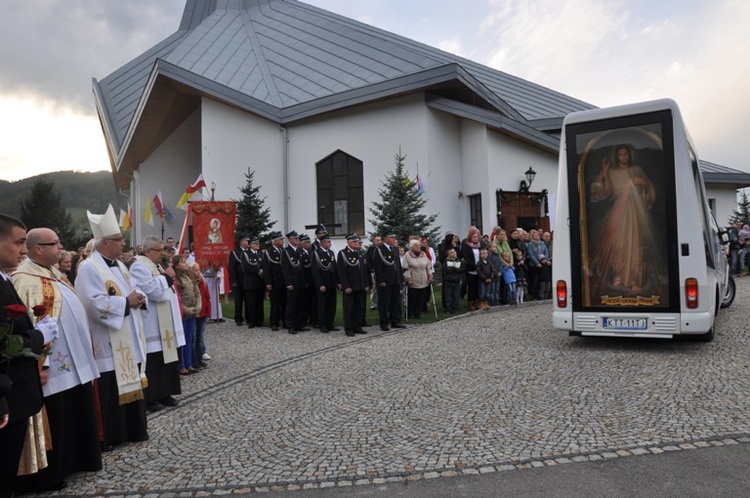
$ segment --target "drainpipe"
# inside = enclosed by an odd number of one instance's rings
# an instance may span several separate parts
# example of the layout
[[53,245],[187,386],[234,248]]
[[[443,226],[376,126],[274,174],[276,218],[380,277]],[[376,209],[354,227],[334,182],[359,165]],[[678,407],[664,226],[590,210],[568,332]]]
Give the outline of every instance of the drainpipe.
[[284,203],[284,224],[283,231],[288,230],[289,224],[289,203],[290,199],[289,194],[289,174],[288,131],[286,127],[280,124],[280,130],[282,134],[283,145],[282,143],[283,151],[283,181]]

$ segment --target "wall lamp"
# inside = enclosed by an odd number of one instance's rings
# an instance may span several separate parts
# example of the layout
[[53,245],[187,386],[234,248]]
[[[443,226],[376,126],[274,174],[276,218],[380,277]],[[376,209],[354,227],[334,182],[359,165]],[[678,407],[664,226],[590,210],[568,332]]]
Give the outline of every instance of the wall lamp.
[[520,192],[528,193],[531,185],[537,173],[530,167],[525,173],[526,180],[521,180],[519,188]]

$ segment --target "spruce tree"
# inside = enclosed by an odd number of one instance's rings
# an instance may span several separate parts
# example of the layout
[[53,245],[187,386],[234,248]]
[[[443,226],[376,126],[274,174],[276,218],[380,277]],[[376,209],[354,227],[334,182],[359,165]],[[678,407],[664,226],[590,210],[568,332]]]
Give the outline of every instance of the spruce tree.
[[378,191],[381,202],[373,202],[369,211],[375,217],[369,220],[374,227],[371,238],[377,235],[381,235],[387,230],[393,230],[396,234],[399,243],[406,243],[410,235],[418,235],[427,236],[431,241],[436,242],[440,227],[432,227],[437,218],[437,214],[427,215],[423,214],[422,210],[426,204],[426,200],[423,194],[419,192],[415,182],[411,181],[404,165],[405,157],[399,148],[398,154],[394,156],[396,167],[394,171],[389,171],[381,182],[382,186]]
[[738,222],[742,225],[746,224],[750,225],[750,199],[744,189],[743,189],[740,195],[740,200],[738,203],[738,207],[728,221],[731,226]]
[[51,229],[55,231],[64,247],[70,249],[76,243],[71,214],[66,212],[62,205],[60,194],[55,192],[54,182],[41,178],[35,180],[29,197],[21,202],[21,220],[26,226],[28,230],[42,227]]
[[260,186],[254,186],[254,171],[249,171],[245,174],[246,182],[245,186],[240,189],[242,197],[237,203],[237,221],[235,231],[235,237],[238,242],[242,235],[254,236],[258,236],[263,248],[270,240],[270,233],[269,231],[276,221],[270,221],[270,208],[264,206],[266,197],[260,198]]

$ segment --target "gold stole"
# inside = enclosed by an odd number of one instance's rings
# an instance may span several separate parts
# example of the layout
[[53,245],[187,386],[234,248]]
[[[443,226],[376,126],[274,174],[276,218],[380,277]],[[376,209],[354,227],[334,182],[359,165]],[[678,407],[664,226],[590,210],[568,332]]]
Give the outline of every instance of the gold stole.
[[[147,387],[147,380],[145,376],[145,357],[140,373],[135,358],[134,344],[132,336],[129,317],[124,315],[120,330],[109,327],[109,332],[119,396],[119,404],[123,405],[144,399],[143,388]],[[88,258],[96,268],[104,284],[105,292],[109,293],[111,288],[115,296],[123,296],[117,284],[112,278],[112,271],[104,262],[94,257]],[[124,277],[128,280],[127,272],[123,272]],[[133,319],[141,317],[139,315]]]
[[[155,304],[158,318],[162,345],[163,361],[166,364],[178,361],[178,357],[171,305],[169,300],[164,302],[153,302],[150,304]],[[146,257],[138,259],[150,269],[154,277],[161,275],[155,263]],[[169,289],[174,292],[173,288]]]

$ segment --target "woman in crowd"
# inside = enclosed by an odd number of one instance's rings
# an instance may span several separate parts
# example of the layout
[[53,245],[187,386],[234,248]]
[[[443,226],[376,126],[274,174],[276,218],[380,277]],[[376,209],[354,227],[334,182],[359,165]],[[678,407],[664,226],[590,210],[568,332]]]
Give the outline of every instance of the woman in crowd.
[[409,318],[419,319],[423,310],[423,305],[425,298],[425,294],[429,292],[429,286],[432,282],[433,278],[431,261],[422,250],[420,240],[411,240],[409,243],[409,250],[404,254],[402,267],[404,274],[404,280],[408,288],[408,302],[407,306]]
[[471,227],[467,237],[462,246],[461,256],[465,263],[467,283],[467,296],[470,312],[479,309],[479,302],[477,274],[476,265],[480,258],[479,252],[483,245],[480,232],[476,227]]
[[180,375],[188,375],[200,371],[194,367],[192,363],[196,324],[196,317],[200,314],[201,304],[201,300],[200,291],[198,287],[190,276],[186,262],[186,258],[180,255],[175,255],[172,259],[172,263],[176,273],[176,277],[175,284],[180,295],[183,311],[183,325],[186,343],[181,349],[180,360]]
[[72,253],[68,251],[63,250],[61,253],[61,258],[57,266],[60,271],[68,280],[72,285],[73,281],[70,279],[73,275],[72,270]]
[[201,306],[200,311],[196,318],[195,338],[192,359],[192,364],[194,368],[204,368],[208,366],[203,359],[206,349],[204,339],[204,335],[206,322],[211,314],[211,307],[210,294],[208,286],[201,273],[200,266],[197,262],[193,261],[188,266],[190,277],[199,289]]
[[551,284],[551,261],[546,244],[542,241],[538,230],[531,230],[530,235],[530,241],[527,247],[529,264],[528,270],[529,274],[529,294],[535,299],[546,299],[548,290]]

